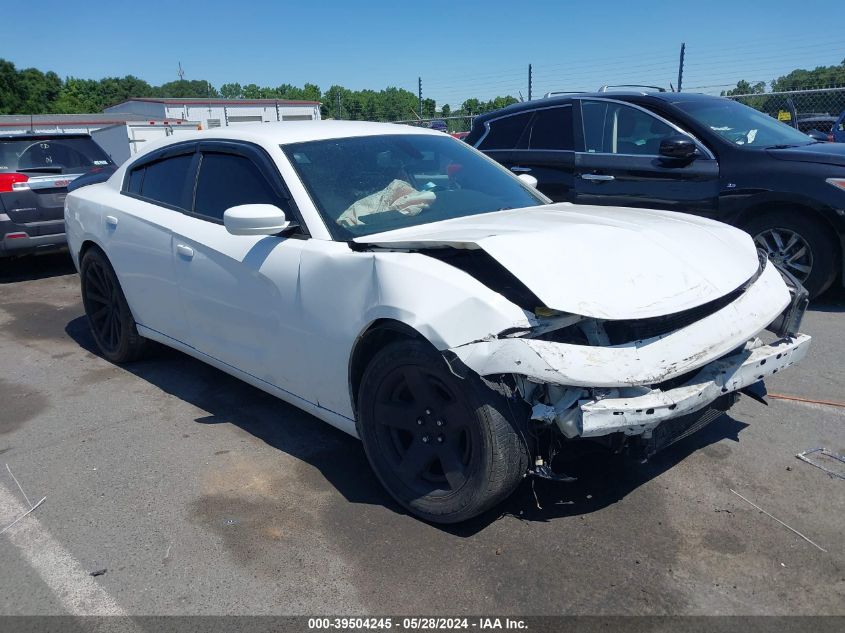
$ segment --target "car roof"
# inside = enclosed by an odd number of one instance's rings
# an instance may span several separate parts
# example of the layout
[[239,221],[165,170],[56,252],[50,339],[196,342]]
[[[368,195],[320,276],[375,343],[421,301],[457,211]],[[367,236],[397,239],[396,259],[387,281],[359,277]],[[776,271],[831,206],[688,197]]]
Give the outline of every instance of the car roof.
[[[213,128],[206,130],[185,132],[168,138],[172,142],[182,142],[188,140],[223,139],[243,140],[278,145],[318,140],[393,134],[425,134],[441,136],[442,133],[421,127],[391,123],[378,123],[358,121],[314,120],[264,123],[241,123],[226,127]],[[170,144],[165,143],[158,146]]]
[[0,140],[36,140],[45,139],[68,138],[91,138],[90,134],[84,133],[45,132],[43,133],[10,133],[0,134]]
[[669,103],[674,103],[707,100],[724,99],[724,97],[694,93],[665,92],[642,90],[610,90],[603,92],[584,92],[572,93],[532,100],[514,104],[498,110],[482,114],[476,117],[475,121],[484,121],[507,114],[513,114],[542,107],[547,107],[569,103],[573,98],[595,98],[628,100],[635,97],[639,99],[646,98],[651,98]]

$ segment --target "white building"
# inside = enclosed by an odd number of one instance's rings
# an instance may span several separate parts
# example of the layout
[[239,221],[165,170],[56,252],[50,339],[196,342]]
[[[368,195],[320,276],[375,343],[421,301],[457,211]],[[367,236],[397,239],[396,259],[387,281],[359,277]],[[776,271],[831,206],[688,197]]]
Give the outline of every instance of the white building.
[[236,100],[191,98],[134,98],[104,109],[106,114],[129,113],[155,119],[175,119],[200,122],[205,130],[245,122],[269,122],[320,119],[320,103],[316,101],[298,101],[278,99],[240,99]]
[[199,126],[200,121],[189,121],[179,118],[163,119],[128,113],[95,113],[91,114],[56,114],[34,115],[0,115],[0,134],[47,133],[91,133],[103,128],[118,125],[176,129],[187,128],[194,130]]

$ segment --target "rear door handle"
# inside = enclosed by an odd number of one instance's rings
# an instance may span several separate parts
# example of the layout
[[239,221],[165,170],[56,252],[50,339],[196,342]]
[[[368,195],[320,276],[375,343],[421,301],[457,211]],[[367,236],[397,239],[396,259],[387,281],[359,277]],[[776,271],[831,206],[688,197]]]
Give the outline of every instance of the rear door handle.
[[581,178],[588,181],[603,182],[611,181],[615,180],[615,177],[611,175],[595,174],[582,174]]
[[118,219],[114,216],[108,215],[104,218],[106,224],[111,227],[116,227],[118,224]]
[[179,255],[180,256],[186,259],[192,259],[194,255],[194,250],[188,246],[183,244],[176,244],[176,250]]
[[521,167],[515,166],[510,168],[511,171],[517,173],[521,173],[530,172],[532,168],[526,167]]

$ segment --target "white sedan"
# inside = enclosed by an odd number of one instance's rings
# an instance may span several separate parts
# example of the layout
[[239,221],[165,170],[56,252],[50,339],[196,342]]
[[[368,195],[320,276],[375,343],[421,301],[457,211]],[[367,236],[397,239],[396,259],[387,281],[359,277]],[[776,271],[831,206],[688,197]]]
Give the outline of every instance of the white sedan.
[[[810,338],[797,332],[807,299],[802,287],[758,253],[748,235],[721,223],[671,212],[552,204],[537,190],[464,143],[436,131],[386,124],[323,121],[239,126],[169,139],[123,165],[107,182],[83,187],[68,195],[64,212],[69,246],[80,274],[83,301],[94,337],[104,357],[116,363],[138,359],[149,339],[181,350],[305,410],[361,440],[372,467],[388,492],[410,511],[433,522],[460,522],[504,500],[527,474],[558,479],[550,463],[559,442],[589,439],[648,455],[718,417],[742,391],[760,398],[764,378],[804,357]],[[758,336],[766,329],[776,332],[766,344]]]

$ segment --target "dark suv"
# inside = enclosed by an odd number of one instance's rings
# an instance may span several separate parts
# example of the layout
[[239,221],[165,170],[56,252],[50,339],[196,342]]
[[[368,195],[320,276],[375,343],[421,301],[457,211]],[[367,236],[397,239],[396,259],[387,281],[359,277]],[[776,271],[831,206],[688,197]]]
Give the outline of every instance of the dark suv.
[[100,170],[111,171],[115,166],[107,154],[86,134],[58,134],[21,134],[0,136],[0,258],[63,247],[66,243],[63,210],[68,184],[81,175]]
[[517,173],[527,173],[538,179],[538,188],[554,201],[632,207],[661,208],[706,216],[744,228],[770,256],[801,280],[814,297],[824,291],[842,271],[845,242],[845,145],[817,142],[799,131],[745,105],[724,98],[686,93],[626,91],[572,94],[521,103],[477,117],[467,141]]

